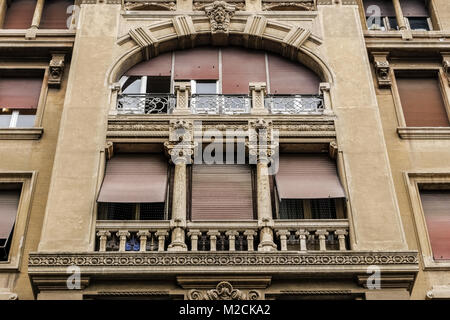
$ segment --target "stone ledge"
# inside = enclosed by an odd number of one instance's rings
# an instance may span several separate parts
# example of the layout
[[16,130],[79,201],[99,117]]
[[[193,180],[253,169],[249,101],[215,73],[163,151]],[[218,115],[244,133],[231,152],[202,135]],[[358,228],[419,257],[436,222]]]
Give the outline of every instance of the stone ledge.
[[0,140],[39,140],[42,136],[44,129],[40,127],[35,127],[37,128],[0,128]]
[[443,140],[450,140],[450,127],[397,127],[397,133],[401,139],[422,140],[434,140],[438,139]]
[[256,272],[261,271],[268,272],[270,267],[275,267],[278,272],[282,271],[280,267],[284,270],[295,268],[300,271],[299,267],[315,267],[314,272],[320,272],[316,267],[327,267],[323,270],[330,272],[330,266],[343,267],[352,271],[356,267],[362,267],[371,265],[401,267],[410,270],[416,270],[418,266],[417,251],[396,252],[340,251],[314,252],[310,251],[305,253],[299,252],[247,252],[243,253],[235,252],[209,252],[205,253],[197,252],[110,252],[70,253],[31,253],[29,257],[29,274],[56,270],[64,270],[68,266],[76,265],[82,269],[88,269],[92,272],[105,272],[109,269],[119,272],[122,268],[132,272],[131,267],[136,267],[136,271],[144,269],[149,271],[153,268],[164,267],[165,272],[170,272],[172,266],[174,270],[188,267],[192,272],[196,266],[200,270],[205,270],[211,266],[217,272],[220,267],[236,271],[248,267],[249,271]]

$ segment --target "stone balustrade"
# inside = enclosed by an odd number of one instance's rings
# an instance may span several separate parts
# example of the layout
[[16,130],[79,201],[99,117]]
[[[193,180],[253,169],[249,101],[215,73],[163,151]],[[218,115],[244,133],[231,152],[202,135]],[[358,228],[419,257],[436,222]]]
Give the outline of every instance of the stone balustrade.
[[[348,250],[348,233],[349,227],[348,220],[275,220],[272,229],[275,235],[276,251],[341,251]],[[148,251],[163,252],[168,251],[171,237],[171,227],[169,221],[106,221],[97,221],[96,235],[97,239],[95,250],[102,252],[109,251],[130,252],[144,252]],[[258,251],[261,228],[256,221],[204,221],[192,222],[188,221],[186,225],[185,240],[187,251],[198,252],[205,252],[226,251],[231,252],[240,251]]]

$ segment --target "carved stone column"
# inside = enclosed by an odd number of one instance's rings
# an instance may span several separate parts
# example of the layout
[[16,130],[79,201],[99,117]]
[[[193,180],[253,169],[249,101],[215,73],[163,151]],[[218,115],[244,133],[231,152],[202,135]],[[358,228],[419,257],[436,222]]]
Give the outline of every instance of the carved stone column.
[[151,233],[147,230],[140,230],[137,234],[140,240],[140,250],[138,250],[142,252],[146,251],[147,241],[149,236],[151,236]]
[[189,108],[189,100],[191,89],[191,87],[190,82],[177,82],[174,84],[174,88],[176,96],[176,106],[173,112],[173,114],[184,115],[192,114]]
[[119,250],[120,252],[124,252],[125,251],[126,243],[127,238],[130,237],[130,233],[126,230],[119,230],[116,234],[120,241],[119,246]]
[[99,237],[99,251],[101,252],[105,252],[106,250],[107,239],[111,236],[111,233],[108,231],[102,231],[104,230],[96,232],[98,237]]
[[256,160],[257,174],[257,202],[258,224],[260,228],[260,243],[258,246],[258,251],[270,251],[278,249],[273,241],[273,226],[271,198],[269,175],[269,170],[268,166],[272,156],[275,153],[277,146],[272,140],[272,123],[262,119],[254,121],[249,121],[249,127],[250,131],[249,136],[249,141],[248,145],[251,162]]
[[405,21],[402,10],[400,4],[400,0],[392,0],[393,2],[395,12],[398,26],[400,30],[406,30],[406,26]]
[[37,1],[32,21],[30,29],[27,30],[26,37],[28,39],[34,39],[36,36],[37,31],[39,27],[42,15],[45,0],[37,0]]
[[255,82],[249,84],[250,95],[252,100],[252,105],[251,114],[256,115],[265,115],[269,113],[268,109],[265,108],[264,103],[264,98],[266,91],[266,83],[264,82]]
[[7,1],[5,0],[1,1],[0,2],[0,28],[3,28],[4,21],[6,14],[7,5]]
[[194,152],[195,145],[192,141],[192,123],[182,120],[171,121],[169,137],[170,141],[165,143],[166,149],[171,158],[172,163],[175,165],[173,192],[172,199],[173,197],[171,224],[172,231],[171,238],[171,242],[168,247],[168,251],[186,251],[187,247],[185,243],[186,213],[187,201],[187,186],[186,175],[187,165],[192,163],[192,156]]

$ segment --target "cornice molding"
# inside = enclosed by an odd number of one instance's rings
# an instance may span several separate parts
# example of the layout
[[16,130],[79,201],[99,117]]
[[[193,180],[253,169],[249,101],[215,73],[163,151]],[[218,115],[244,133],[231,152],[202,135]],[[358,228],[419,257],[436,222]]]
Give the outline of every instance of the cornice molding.
[[0,131],[0,140],[39,140],[43,134],[44,130],[44,129],[40,127],[36,127],[34,128],[1,128]]
[[[282,253],[278,252],[268,253],[262,252],[232,253],[210,252],[206,253],[192,252],[167,252],[163,253],[155,252],[142,252],[138,253],[126,252],[122,253],[116,252],[64,253],[31,253],[29,257],[29,273],[32,274],[55,270],[63,270],[67,267],[75,265],[81,268],[89,268],[90,273],[103,272],[108,268],[112,268],[119,272],[122,268],[133,272],[129,267],[198,267],[203,268],[220,266],[235,269],[235,267],[249,267],[255,272],[254,266],[296,268],[303,266],[344,266],[350,270],[355,266],[363,266],[376,265],[381,266],[418,267],[417,251],[397,252],[349,251],[345,252],[337,251],[324,253],[320,252],[310,252],[306,253],[290,252]],[[260,270],[266,272],[269,270]]]
[[450,127],[397,127],[397,133],[401,139],[410,140],[450,140]]

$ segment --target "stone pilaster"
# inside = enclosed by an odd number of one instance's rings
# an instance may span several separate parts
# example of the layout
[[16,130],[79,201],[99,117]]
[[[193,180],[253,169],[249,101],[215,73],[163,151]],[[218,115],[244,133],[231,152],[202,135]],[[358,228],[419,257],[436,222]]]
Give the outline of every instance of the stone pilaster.
[[191,113],[189,109],[189,98],[191,90],[191,86],[189,82],[177,82],[174,84],[174,88],[176,96],[176,106],[172,114],[186,115]]
[[268,109],[265,108],[264,103],[264,98],[266,91],[266,83],[264,82],[255,82],[249,84],[250,95],[252,100],[252,105],[251,114],[258,115],[264,115],[269,113]]

